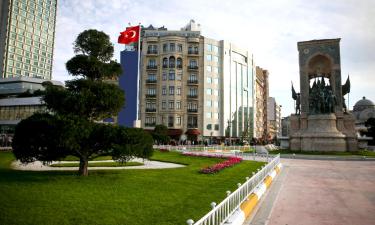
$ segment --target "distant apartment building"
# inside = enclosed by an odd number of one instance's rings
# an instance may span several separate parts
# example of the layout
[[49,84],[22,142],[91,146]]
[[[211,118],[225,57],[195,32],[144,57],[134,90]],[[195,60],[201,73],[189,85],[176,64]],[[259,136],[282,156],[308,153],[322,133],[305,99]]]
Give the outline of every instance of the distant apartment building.
[[254,122],[255,128],[255,133],[254,137],[258,139],[262,139],[264,140],[268,139],[268,131],[267,108],[267,102],[269,95],[269,82],[268,80],[269,72],[257,66],[255,74],[256,74],[255,89],[255,124]]
[[231,140],[238,140],[246,136],[246,139],[253,134],[253,90],[255,69],[252,56],[249,52],[223,40],[218,41],[201,35],[200,26],[191,20],[188,25],[180,30],[169,30],[162,28],[147,27],[143,29],[141,42],[142,44],[140,78],[140,108],[139,112],[142,128],[152,130],[158,124],[163,124],[167,126],[172,137],[177,140],[184,140],[185,136],[208,142],[219,142]]
[[[0,0],[0,99],[0,134],[7,133],[11,133],[17,123],[22,119],[26,118],[36,111],[43,110],[45,108],[39,97],[30,97],[16,98],[25,93],[32,94],[34,91],[43,89],[42,82],[52,80],[53,53],[55,33],[56,18],[57,0]],[[56,85],[64,85],[60,82],[52,81]]]
[[52,71],[53,53],[54,40],[55,32],[57,0],[2,0],[0,4],[0,72],[1,78],[24,77],[30,77],[50,80]]
[[268,131],[268,136],[270,139],[274,139],[276,137],[282,136],[282,132],[281,115],[281,106],[277,104],[277,103],[274,97],[268,97],[267,108]]

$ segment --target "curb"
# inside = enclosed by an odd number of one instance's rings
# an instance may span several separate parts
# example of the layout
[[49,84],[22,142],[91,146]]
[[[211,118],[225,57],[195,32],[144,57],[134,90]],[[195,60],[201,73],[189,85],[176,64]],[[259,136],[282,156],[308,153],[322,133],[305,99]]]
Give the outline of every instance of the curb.
[[254,209],[257,204],[266,191],[270,186],[276,175],[280,173],[282,166],[280,162],[274,169],[273,171],[269,173],[267,177],[260,183],[248,197],[247,200],[242,203],[239,208],[225,223],[227,225],[241,225],[245,222],[246,218],[250,216]]

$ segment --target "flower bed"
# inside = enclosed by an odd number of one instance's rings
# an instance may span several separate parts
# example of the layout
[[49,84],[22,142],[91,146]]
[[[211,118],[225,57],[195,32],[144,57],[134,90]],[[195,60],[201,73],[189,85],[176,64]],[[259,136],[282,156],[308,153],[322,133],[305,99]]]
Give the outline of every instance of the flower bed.
[[200,169],[199,173],[210,174],[216,173],[226,168],[231,167],[236,164],[240,163],[242,160],[242,158],[232,156],[218,155],[207,154],[187,153],[182,153],[183,155],[188,156],[202,157],[215,158],[228,159],[224,161],[211,166],[210,166]]

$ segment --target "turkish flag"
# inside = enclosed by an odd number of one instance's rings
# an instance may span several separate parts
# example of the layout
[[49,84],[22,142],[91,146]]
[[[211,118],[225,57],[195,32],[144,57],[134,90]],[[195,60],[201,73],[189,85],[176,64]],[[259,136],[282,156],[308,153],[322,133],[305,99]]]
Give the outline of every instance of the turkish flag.
[[140,26],[135,26],[131,27],[127,27],[125,31],[121,32],[120,31],[120,35],[118,38],[118,43],[127,44],[134,42],[137,42],[139,38],[140,34]]

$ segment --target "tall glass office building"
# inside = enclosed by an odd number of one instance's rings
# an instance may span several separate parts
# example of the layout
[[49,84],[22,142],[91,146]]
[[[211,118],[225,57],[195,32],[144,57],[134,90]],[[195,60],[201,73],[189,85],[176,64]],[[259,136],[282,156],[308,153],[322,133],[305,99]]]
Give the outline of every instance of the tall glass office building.
[[8,78],[23,77],[38,78],[48,80],[52,79],[51,78],[53,53],[57,0],[1,0],[0,6],[0,79]]

